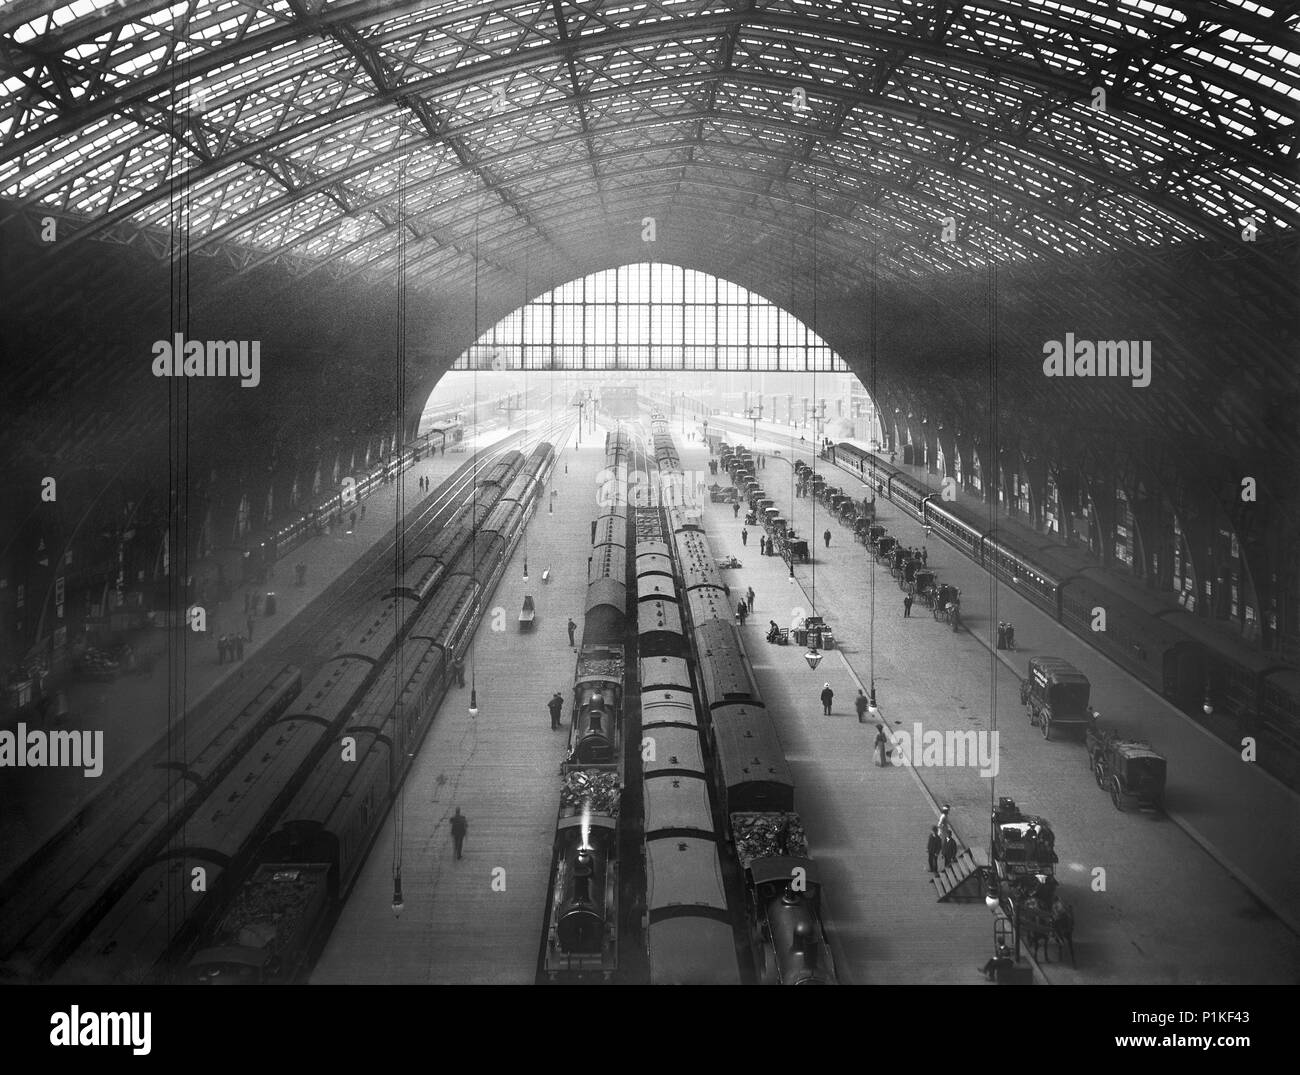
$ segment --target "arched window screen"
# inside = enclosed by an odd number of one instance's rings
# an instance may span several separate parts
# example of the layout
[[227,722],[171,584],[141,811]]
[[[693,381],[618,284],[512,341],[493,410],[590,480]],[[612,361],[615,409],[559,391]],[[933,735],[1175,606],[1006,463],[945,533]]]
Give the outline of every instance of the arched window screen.
[[795,317],[753,292],[704,273],[663,263],[640,263],[595,273],[545,293],[500,321],[458,358],[454,370],[607,370],[611,369],[848,372],[848,367],[821,338]]

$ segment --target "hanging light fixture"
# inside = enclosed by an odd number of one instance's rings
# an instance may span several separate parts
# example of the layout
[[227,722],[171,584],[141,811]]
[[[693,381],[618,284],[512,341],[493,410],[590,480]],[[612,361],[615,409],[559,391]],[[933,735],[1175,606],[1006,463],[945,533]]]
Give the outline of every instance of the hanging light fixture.
[[477,701],[476,686],[472,686],[468,712],[469,716],[473,718],[477,716],[479,712]]
[[813,644],[804,655],[804,658],[807,662],[810,669],[815,670],[821,662],[823,658],[823,654]]
[[523,581],[528,583],[529,579],[529,575],[527,555],[524,559],[523,570]]
[[393,913],[395,918],[399,917],[404,908],[404,902],[402,888],[400,866],[394,872],[394,886],[392,904]]
[[879,712],[877,704],[876,691],[874,680],[872,680],[869,690],[868,697],[868,712],[874,717],[879,717]]

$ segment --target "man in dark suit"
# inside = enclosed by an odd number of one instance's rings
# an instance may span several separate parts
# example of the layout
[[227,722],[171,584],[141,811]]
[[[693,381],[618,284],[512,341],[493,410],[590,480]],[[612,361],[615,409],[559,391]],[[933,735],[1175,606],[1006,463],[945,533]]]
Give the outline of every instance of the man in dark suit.
[[454,815],[451,820],[451,831],[454,844],[455,856],[457,860],[462,859],[462,849],[468,826],[466,817],[461,814],[460,808],[456,807]]
[[928,868],[932,875],[938,875],[938,858],[943,846],[943,842],[940,836],[937,825],[932,827],[927,841],[927,850]]

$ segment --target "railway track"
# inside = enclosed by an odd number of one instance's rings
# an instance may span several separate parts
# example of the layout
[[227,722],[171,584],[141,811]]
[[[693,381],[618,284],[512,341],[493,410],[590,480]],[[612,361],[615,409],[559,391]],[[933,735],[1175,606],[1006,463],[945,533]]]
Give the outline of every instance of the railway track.
[[[359,598],[383,584],[379,565],[422,544],[461,509],[477,478],[499,458],[553,432],[549,424],[535,434],[513,433],[461,467],[428,499],[353,565],[285,629],[291,633],[245,666],[239,682],[215,691],[199,703],[200,712],[185,723],[184,739],[202,745],[192,757],[176,758],[175,731],[172,727],[0,886],[0,960],[10,973],[30,973],[54,961],[94,924],[151,854],[156,854],[187,815],[181,805],[186,780],[211,782],[230,769],[255,740],[261,726],[249,714],[265,714],[281,691],[286,705],[296,692],[298,670],[305,682],[328,657],[321,650]],[[178,776],[161,795],[157,783],[140,779],[159,766],[178,771]],[[183,690],[183,646],[168,656],[172,674]],[[211,748],[221,755],[220,771],[204,767],[205,750]]]

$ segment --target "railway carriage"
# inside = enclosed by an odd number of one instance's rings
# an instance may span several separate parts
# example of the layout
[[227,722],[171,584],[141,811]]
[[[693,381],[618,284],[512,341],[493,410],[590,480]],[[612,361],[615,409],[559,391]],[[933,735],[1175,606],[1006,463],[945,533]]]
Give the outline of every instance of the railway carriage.
[[681,611],[675,599],[656,594],[652,596],[642,595],[638,605],[638,648],[643,657],[685,657],[686,642],[683,630]]
[[695,728],[699,726],[694,696],[689,683],[665,688],[641,689],[641,720],[643,729],[655,725],[672,725]]

